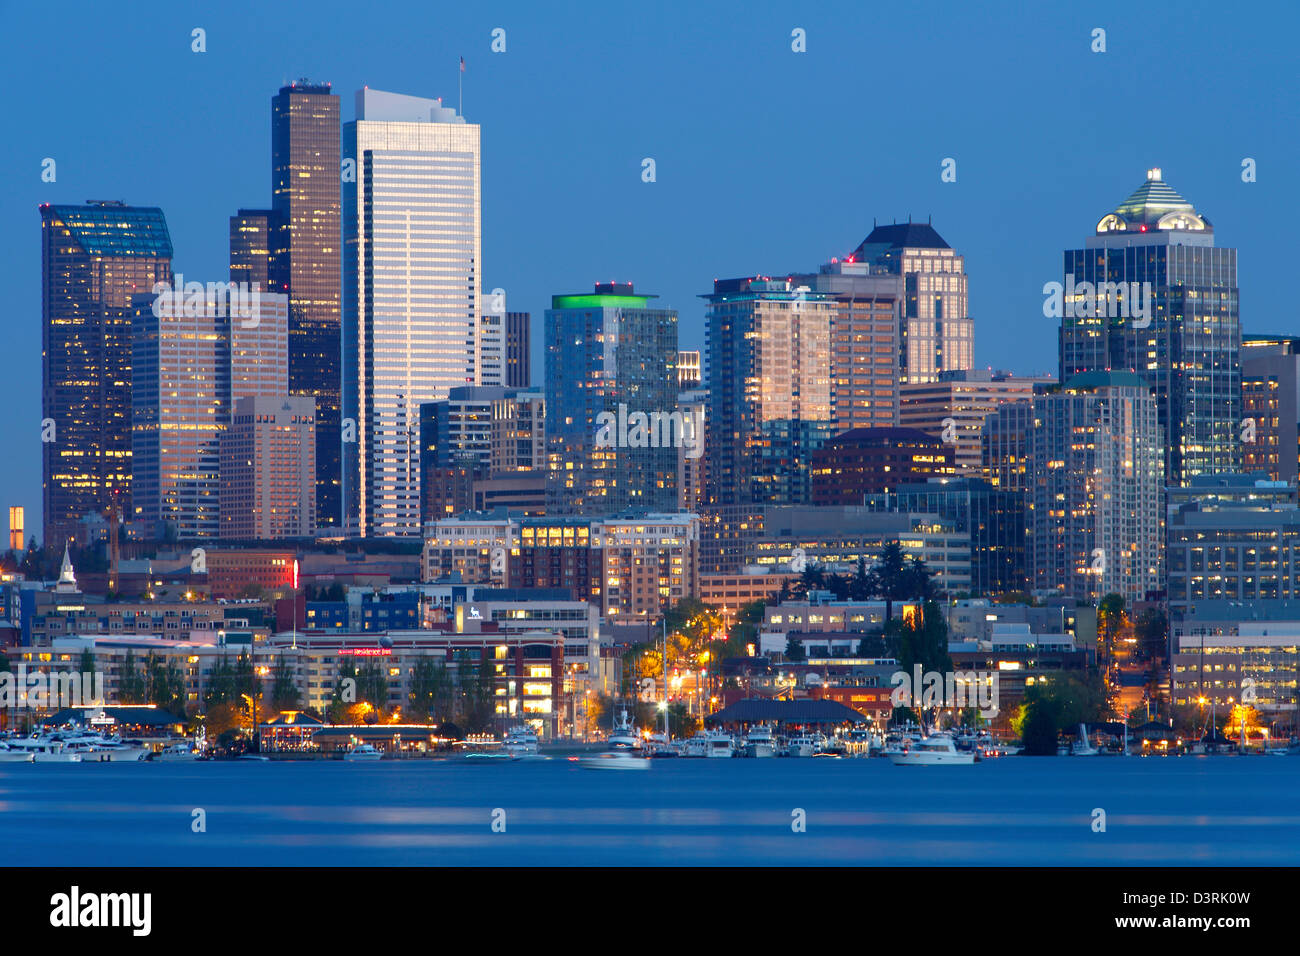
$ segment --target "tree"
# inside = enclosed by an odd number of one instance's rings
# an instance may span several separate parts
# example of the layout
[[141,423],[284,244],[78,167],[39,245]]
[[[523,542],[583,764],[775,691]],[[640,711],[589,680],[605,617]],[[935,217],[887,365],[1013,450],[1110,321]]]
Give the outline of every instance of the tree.
[[457,680],[461,703],[461,718],[457,721],[469,732],[482,732],[489,729],[495,714],[495,681],[490,664],[477,660],[464,660],[458,668]]
[[1057,722],[1050,710],[1043,702],[1033,702],[1028,705],[1023,725],[1022,734],[1023,753],[1032,756],[1057,756],[1058,732]]
[[210,714],[213,708],[222,704],[233,703],[237,698],[234,680],[234,672],[227,655],[223,654],[222,658],[215,664],[209,673],[204,695],[204,712]]
[[1098,605],[1097,611],[1100,648],[1101,652],[1100,659],[1108,661],[1113,654],[1114,640],[1123,626],[1125,603],[1124,597],[1116,593],[1111,593],[1102,598]]
[[419,719],[441,723],[450,720],[452,707],[452,682],[450,674],[444,662],[427,656],[422,656],[415,665],[408,697],[411,713]]
[[297,684],[285,660],[282,652],[278,658],[273,677],[271,696],[272,705],[276,711],[296,709],[300,703],[301,697]]
[[133,650],[129,648],[119,672],[119,700],[124,704],[140,704],[147,703],[147,695],[148,691],[145,678],[136,668],[136,661]]
[[1136,632],[1138,652],[1142,657],[1153,661],[1164,657],[1167,649],[1168,627],[1168,620],[1163,610],[1156,608],[1143,611],[1136,620]]
[[785,652],[785,659],[789,662],[800,662],[805,660],[804,650],[801,642],[792,635],[787,638],[787,644]]
[[184,718],[185,714],[185,686],[182,674],[174,661],[165,661],[151,651],[146,660],[145,670],[146,692],[147,702],[159,707],[176,716]]
[[860,641],[857,650],[858,657],[873,658],[878,658],[886,656],[886,644],[884,636],[884,629],[868,632]]

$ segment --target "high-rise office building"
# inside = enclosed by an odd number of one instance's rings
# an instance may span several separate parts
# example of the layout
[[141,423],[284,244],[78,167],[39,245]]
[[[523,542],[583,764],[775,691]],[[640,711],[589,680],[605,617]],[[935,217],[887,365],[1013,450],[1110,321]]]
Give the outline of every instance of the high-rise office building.
[[701,552],[705,570],[711,573],[738,571],[744,558],[745,541],[762,523],[763,506],[805,504],[811,500],[811,454],[833,434],[830,346],[831,323],[840,306],[830,294],[814,292],[792,279],[751,278],[715,280],[713,294],[707,295],[706,366],[708,383],[706,520],[701,529]]
[[491,404],[490,452],[490,474],[496,476],[525,472],[544,472],[546,463],[545,418],[545,399],[542,390],[512,389]]
[[1155,402],[1145,382],[1135,373],[1088,373],[1033,398],[1033,430],[1030,438],[1027,525],[1028,568],[1031,587],[1094,603],[1115,592],[1133,604],[1161,588],[1161,523],[1163,495],[1163,457]]
[[1033,408],[1031,399],[1021,399],[1000,404],[986,416],[980,434],[981,476],[994,487],[1003,490],[1024,492],[1028,486],[1027,463],[1030,437],[1033,430]]
[[906,384],[901,389],[900,419],[903,426],[920,430],[951,445],[955,453],[954,463],[959,476],[979,477],[982,473],[981,433],[987,416],[1003,403],[1031,399],[1036,388],[1054,382],[1050,377],[1019,377],[1007,372],[968,369],[941,373],[938,381]]
[[1148,170],[1145,182],[1119,206],[1102,217],[1082,249],[1065,250],[1060,309],[1060,374],[1063,381],[1082,372],[1135,371],[1155,393],[1166,458],[1165,473],[1170,485],[1181,485],[1195,475],[1240,471],[1242,403],[1236,249],[1215,247],[1212,224],[1164,181],[1160,168]]
[[451,388],[479,384],[479,323],[482,292],[480,128],[435,100],[365,89],[356,95],[357,119],[344,125],[344,158],[356,164],[355,182],[345,182],[344,291],[345,417],[355,424],[355,442],[344,442],[349,515],[355,516],[352,530],[362,535],[418,535],[421,531],[419,409],[422,404],[446,399]]
[[[489,311],[480,316],[478,327],[478,354],[477,358],[478,380],[483,386],[494,387],[503,387],[505,382],[507,358],[506,327],[506,313]],[[490,302],[494,296],[490,293],[484,296],[484,302]]]
[[904,282],[902,277],[891,273],[884,267],[849,259],[825,263],[816,274],[791,276],[791,281],[814,292],[828,294],[837,305],[830,322],[831,396],[835,431],[840,432],[856,428],[892,427],[899,423],[899,342]]
[[466,464],[487,470],[491,460],[493,409],[495,404],[506,397],[507,390],[498,386],[462,386],[449,390],[448,398],[442,401],[425,403],[420,406],[420,444],[422,465],[426,469],[432,467],[444,468]]
[[342,516],[340,440],[341,366],[341,220],[340,101],[328,85],[302,81],[281,88],[272,101],[272,216],[269,225],[271,264],[270,276],[275,291],[289,294],[289,377],[291,394],[314,397],[316,413],[317,520],[322,529],[338,528]]
[[219,477],[221,436],[229,422],[230,383],[229,322],[210,301],[200,301],[197,307],[188,308],[165,297],[156,298],[139,296],[133,322],[132,445],[134,472],[132,519],[144,535],[164,540],[216,537],[219,532]]
[[713,294],[707,296],[707,343],[709,388],[708,441],[710,481],[709,505],[733,502],[785,504],[807,503],[808,485],[806,471],[810,455],[834,430],[831,389],[830,326],[839,305],[830,295],[806,290],[792,279],[752,278],[715,281]]
[[220,465],[220,536],[227,539],[262,540],[312,536],[316,531],[314,516],[316,493],[314,400],[304,396],[251,395],[233,400],[231,420],[219,439]]
[[58,548],[73,532],[78,521],[89,514],[101,514],[115,501],[125,514],[131,506],[132,460],[132,326],[135,296],[151,294],[156,283],[171,281],[172,245],[164,216],[159,208],[128,206],[119,202],[89,202],[84,205],[42,205],[42,373],[43,539],[46,547]]
[[260,291],[282,293],[284,289],[271,287],[271,254],[275,214],[272,210],[239,209],[236,215],[229,218],[229,256],[230,282],[247,282],[250,289],[256,284]]
[[505,378],[504,383],[507,388],[531,388],[531,317],[529,312],[505,312]]
[[260,293],[248,304],[246,316],[230,316],[228,322],[230,401],[250,396],[281,397],[290,393],[289,382],[288,326],[289,300],[285,294]]
[[632,283],[597,283],[592,294],[556,295],[545,315],[546,339],[545,397],[548,458],[548,514],[606,515],[632,508],[665,512],[677,507],[677,449],[699,439],[694,422],[686,422],[677,408],[677,311],[653,307],[649,302],[657,296],[636,293]]
[[940,372],[973,368],[973,320],[969,315],[968,278],[964,270],[964,257],[957,254],[929,223],[909,223],[874,227],[852,255],[852,262],[878,265],[902,278],[904,299],[900,323],[899,364],[902,383],[937,381]]
[[1300,337],[1258,335],[1243,337],[1241,357],[1243,405],[1242,440],[1244,472],[1264,472],[1273,480],[1296,482],[1300,468]]

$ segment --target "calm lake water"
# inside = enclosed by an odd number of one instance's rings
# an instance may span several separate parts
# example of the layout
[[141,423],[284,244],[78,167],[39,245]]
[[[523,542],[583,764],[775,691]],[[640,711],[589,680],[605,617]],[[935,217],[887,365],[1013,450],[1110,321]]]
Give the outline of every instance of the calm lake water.
[[[152,865],[207,866],[298,865],[841,864],[856,865],[1294,865],[1300,862],[1300,759],[1289,757],[1009,758],[962,768],[896,768],[886,760],[656,760],[647,773],[594,772],[563,759],[512,763],[420,761],[347,764],[340,762],[245,762],[0,765],[0,847],[10,865]],[[1093,832],[1094,807],[1106,812],[1106,833]],[[206,812],[206,832],[191,831],[196,807]],[[806,832],[791,831],[796,808],[806,813]],[[493,832],[494,809],[504,810],[505,832]]]

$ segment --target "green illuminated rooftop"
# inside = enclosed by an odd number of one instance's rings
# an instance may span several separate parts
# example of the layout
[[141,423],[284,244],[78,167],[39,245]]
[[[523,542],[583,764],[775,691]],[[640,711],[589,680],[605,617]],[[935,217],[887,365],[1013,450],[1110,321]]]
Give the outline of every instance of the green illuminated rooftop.
[[611,283],[595,283],[595,292],[588,294],[558,295],[552,297],[552,309],[646,308],[649,300],[658,297],[654,295],[636,295],[632,283]]

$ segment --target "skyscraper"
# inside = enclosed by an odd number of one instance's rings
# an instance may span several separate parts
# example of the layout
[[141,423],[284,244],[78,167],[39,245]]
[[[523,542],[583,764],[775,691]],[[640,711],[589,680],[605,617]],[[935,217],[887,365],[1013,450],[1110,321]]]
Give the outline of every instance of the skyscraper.
[[904,383],[935,382],[940,372],[970,369],[973,365],[973,319],[969,316],[968,279],[964,269],[964,257],[957,254],[929,223],[909,223],[876,226],[850,257],[855,262],[881,266],[903,279],[905,297],[900,324],[899,369]]
[[1296,482],[1300,468],[1300,337],[1259,335],[1243,337],[1241,357],[1243,404],[1243,470],[1248,473],[1258,471],[1266,473],[1272,480]]
[[229,321],[205,300],[191,309],[170,297],[138,297],[133,326],[132,447],[135,472],[131,516],[144,535],[162,540],[214,537],[219,533],[219,475],[221,434],[229,423],[230,399]]
[[504,383],[507,388],[531,388],[531,317],[529,312],[506,312],[505,317],[505,378]]
[[315,462],[314,399],[302,396],[251,395],[233,400],[229,426],[220,435],[220,536],[227,539],[262,540],[309,536],[315,533]]
[[172,246],[165,219],[159,208],[128,206],[120,202],[96,201],[83,205],[42,205],[42,222],[42,426],[44,544],[57,549],[72,533],[77,521],[90,513],[102,514],[114,497],[125,514],[131,505],[132,459],[132,346],[133,296],[149,295],[157,282],[170,282]]
[[250,289],[255,282],[262,292],[285,292],[284,288],[271,288],[271,251],[275,214],[270,210],[241,209],[229,220],[229,248],[230,282],[248,282]]
[[839,304],[828,294],[809,291],[794,280],[758,277],[715,281],[713,294],[707,296],[707,363],[709,387],[708,444],[710,483],[708,498],[711,506],[732,502],[798,504],[808,502],[808,465],[812,453],[834,430],[831,389],[830,328]]
[[556,295],[546,313],[545,426],[548,451],[547,514],[605,515],[629,509],[673,511],[677,503],[677,453],[683,444],[702,439],[677,411],[677,311],[651,307],[655,295],[637,294],[631,283],[596,283],[593,294]]
[[885,267],[848,259],[823,264],[817,274],[792,276],[791,281],[816,293],[827,293],[836,303],[830,327],[831,397],[836,432],[858,428],[891,427],[899,424],[900,336],[904,283],[902,277],[890,273]]
[[1030,587],[1094,603],[1107,594],[1118,593],[1129,602],[1146,600],[1148,593],[1161,588],[1161,522],[1163,503],[1163,462],[1155,403],[1147,386],[1137,373],[1088,373],[1033,398],[1033,428],[1030,438],[1027,526]]
[[479,319],[481,315],[481,203],[480,128],[435,100],[364,89],[356,95],[357,119],[344,125],[344,158],[355,164],[355,182],[345,182],[344,293],[345,416],[355,429],[355,441],[344,440],[348,509],[355,532],[365,536],[420,534],[419,405],[445,399],[452,387],[479,384]]
[[289,294],[289,381],[291,394],[314,397],[316,412],[317,522],[324,528],[337,528],[341,520],[340,396],[341,388],[341,296],[340,101],[327,85],[302,81],[282,88],[272,100],[272,214],[269,229],[272,291]]
[[712,573],[738,571],[744,558],[745,540],[762,527],[762,509],[769,505],[805,504],[811,500],[811,454],[834,433],[831,386],[830,329],[839,304],[828,294],[813,291],[793,280],[759,277],[715,281],[713,293],[707,297],[705,365],[708,384],[706,503],[707,519],[701,530],[701,554],[705,569]]
[[1165,475],[1170,485],[1181,485],[1194,475],[1239,471],[1241,464],[1240,428],[1242,407],[1236,249],[1215,248],[1213,226],[1163,180],[1161,170],[1155,167],[1136,191],[1100,221],[1083,249],[1065,250],[1060,317],[1060,372],[1062,381],[1082,372],[1135,371],[1155,393],[1166,458]]

